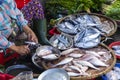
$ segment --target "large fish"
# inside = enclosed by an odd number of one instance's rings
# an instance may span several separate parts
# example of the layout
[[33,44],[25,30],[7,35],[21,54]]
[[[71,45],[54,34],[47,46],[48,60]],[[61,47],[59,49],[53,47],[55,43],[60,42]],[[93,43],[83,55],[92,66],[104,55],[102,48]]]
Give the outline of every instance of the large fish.
[[93,57],[93,58],[89,60],[89,62],[96,66],[106,66],[104,67],[110,66],[106,64],[100,60],[96,57]]
[[59,54],[64,55],[65,55],[69,54],[74,51],[77,50],[79,50],[79,48],[71,48],[66,50],[64,51],[63,51]]
[[99,70],[100,70],[100,69],[94,66],[94,65],[87,61],[80,60],[75,62],[78,62],[76,63],[83,65],[83,66],[87,66],[94,69]]
[[72,61],[74,59],[71,57],[70,57],[63,59],[63,60],[56,64],[51,67],[54,67],[66,64]]

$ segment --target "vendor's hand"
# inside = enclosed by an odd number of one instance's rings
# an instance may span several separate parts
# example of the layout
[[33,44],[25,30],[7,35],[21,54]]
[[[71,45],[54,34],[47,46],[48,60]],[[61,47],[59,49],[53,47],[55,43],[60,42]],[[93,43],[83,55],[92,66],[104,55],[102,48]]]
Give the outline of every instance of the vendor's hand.
[[31,31],[27,33],[28,37],[29,42],[30,41],[34,41],[32,42],[38,43],[38,40],[35,34],[33,34],[35,33]]
[[26,25],[23,29],[28,36],[28,40],[31,41],[36,42],[34,43],[38,43],[38,40],[34,32],[27,26]]
[[14,45],[10,47],[10,49],[16,52],[21,55],[25,55],[29,53],[30,52],[30,48],[29,50],[28,45],[24,45],[18,46]]

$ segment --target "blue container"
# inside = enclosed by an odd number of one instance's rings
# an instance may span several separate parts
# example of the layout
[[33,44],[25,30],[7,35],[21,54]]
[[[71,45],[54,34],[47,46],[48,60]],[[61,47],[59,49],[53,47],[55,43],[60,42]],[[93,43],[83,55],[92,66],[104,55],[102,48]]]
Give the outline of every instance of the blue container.
[[[108,80],[106,76],[104,75],[101,76],[102,80]],[[116,63],[115,66],[120,68],[120,63]]]

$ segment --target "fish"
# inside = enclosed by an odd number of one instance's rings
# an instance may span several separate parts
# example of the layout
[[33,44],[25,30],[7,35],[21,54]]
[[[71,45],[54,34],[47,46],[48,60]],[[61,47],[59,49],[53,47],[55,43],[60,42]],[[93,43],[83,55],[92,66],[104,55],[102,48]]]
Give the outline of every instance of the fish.
[[85,37],[83,37],[83,41],[87,42],[88,41],[92,40],[100,36],[100,34],[98,33],[94,33],[96,34],[92,34]]
[[52,43],[53,46],[56,47],[57,47],[59,40],[57,39],[55,39]]
[[58,59],[59,55],[55,54],[48,54],[50,55],[42,56],[43,59],[52,60]]
[[73,28],[74,30],[74,25],[72,25],[72,24],[68,22],[64,22],[64,23],[67,28],[72,30]]
[[111,47],[113,48],[111,49],[116,50],[120,50],[120,45],[116,45]]
[[73,64],[81,69],[82,72],[84,72],[88,70],[88,67],[87,66],[83,66],[83,65],[76,63],[78,62],[73,61]]
[[80,76],[80,73],[71,72],[67,72],[69,76],[74,77],[72,76],[76,77],[74,76]]
[[87,61],[89,62],[96,66],[102,66],[106,67],[110,66],[106,64],[100,60],[96,57],[94,57],[91,59]]
[[100,70],[100,69],[94,66],[94,65],[87,61],[80,60],[75,62],[84,66],[87,66],[94,69],[99,70]]
[[79,50],[79,48],[72,48],[65,50],[60,53],[60,55],[65,55],[69,54],[74,51],[77,50]]
[[58,63],[52,66],[53,67],[54,67],[66,64],[72,61],[74,59],[72,57],[68,57],[64,59]]
[[67,66],[70,68],[80,73],[83,71],[79,70],[81,69],[76,66]]
[[107,78],[107,80],[118,80],[116,75],[114,71],[112,69],[111,71],[105,74]]
[[98,54],[96,53],[98,52],[92,51],[88,50],[90,51],[84,51],[88,54],[90,54],[95,56],[99,58],[102,57]]
[[52,53],[52,51],[51,50],[45,49],[39,50],[39,48],[36,49],[37,56],[39,56],[39,57],[47,55]]
[[73,53],[75,52],[71,53],[67,56],[75,58],[81,58],[79,57],[83,56],[83,54],[77,53]]

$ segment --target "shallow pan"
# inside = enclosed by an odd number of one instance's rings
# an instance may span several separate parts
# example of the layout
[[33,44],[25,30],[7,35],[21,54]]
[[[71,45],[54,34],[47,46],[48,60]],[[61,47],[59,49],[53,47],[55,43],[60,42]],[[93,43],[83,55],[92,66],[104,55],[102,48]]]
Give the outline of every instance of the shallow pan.
[[70,80],[70,78],[65,70],[60,68],[52,68],[54,69],[49,69],[45,71],[41,74],[40,75],[38,78],[38,80]]
[[32,71],[30,68],[25,65],[11,65],[13,66],[9,66],[5,71],[5,73],[15,76],[17,76],[20,72],[27,71]]

